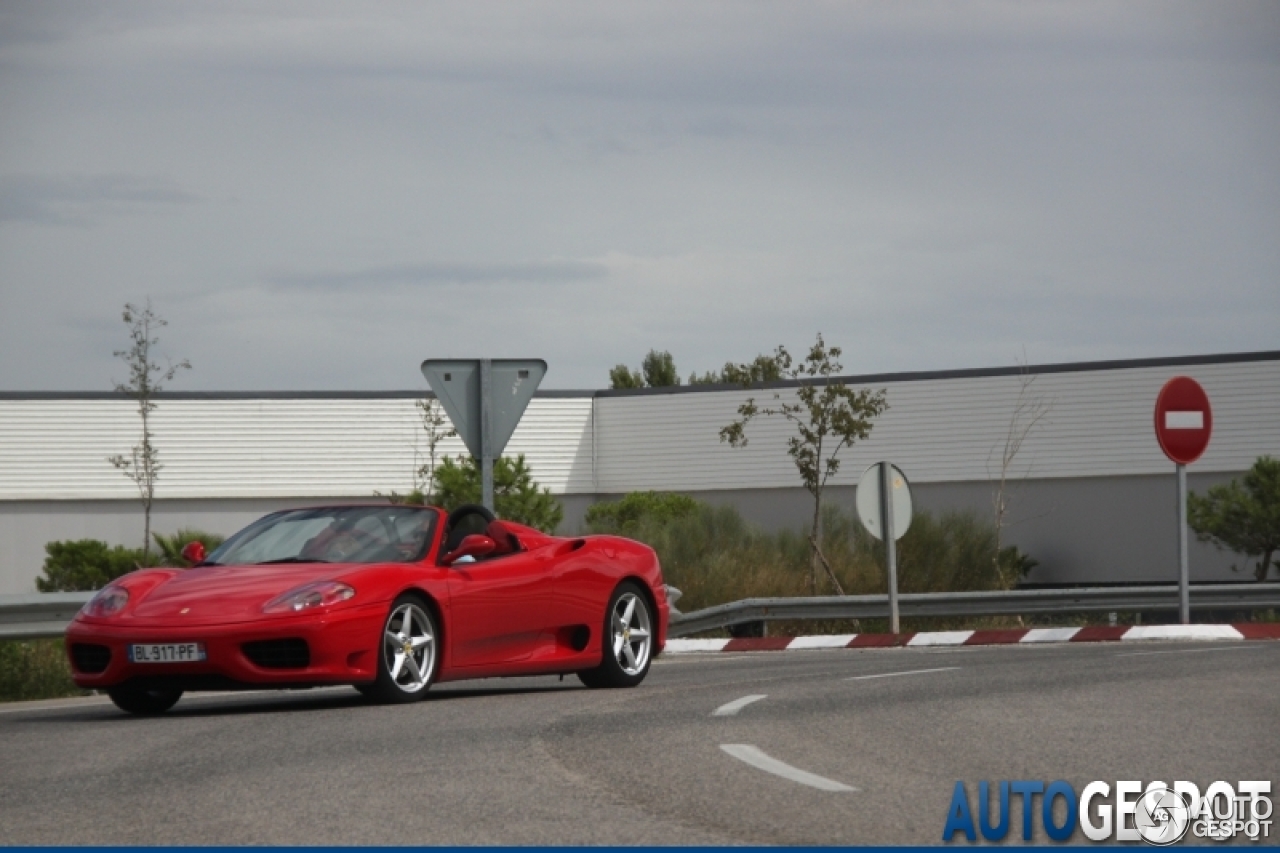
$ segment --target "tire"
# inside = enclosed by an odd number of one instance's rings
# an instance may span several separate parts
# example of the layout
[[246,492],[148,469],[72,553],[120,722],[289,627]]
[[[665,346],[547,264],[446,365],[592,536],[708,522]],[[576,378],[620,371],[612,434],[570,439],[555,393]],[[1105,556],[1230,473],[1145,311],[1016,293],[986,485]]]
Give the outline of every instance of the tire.
[[602,638],[604,647],[602,661],[595,669],[578,672],[578,678],[587,686],[593,688],[626,688],[638,686],[645,678],[652,662],[654,643],[653,631],[654,621],[652,608],[641,587],[634,582],[628,581],[619,585],[611,597],[604,619]]
[[108,694],[113,703],[122,710],[135,715],[148,716],[161,714],[172,708],[183,695],[183,691],[170,689],[149,689],[127,686],[120,686],[107,690]]
[[435,619],[426,603],[416,595],[406,594],[397,598],[390,608],[381,632],[376,679],[372,684],[357,685],[357,689],[368,698],[378,703],[397,704],[418,701],[425,697],[438,669],[439,661],[438,632]]

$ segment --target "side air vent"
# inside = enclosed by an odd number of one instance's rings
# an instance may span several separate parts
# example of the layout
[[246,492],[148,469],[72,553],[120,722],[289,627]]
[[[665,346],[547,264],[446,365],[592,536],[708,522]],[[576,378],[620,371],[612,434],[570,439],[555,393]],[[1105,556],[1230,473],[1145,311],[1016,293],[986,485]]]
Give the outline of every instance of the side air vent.
[[103,645],[82,643],[73,643],[71,649],[71,655],[74,667],[77,671],[87,674],[97,674],[106,670],[111,660],[111,652],[109,647]]
[[250,642],[242,645],[242,649],[246,657],[256,666],[266,669],[302,669],[308,667],[310,663],[309,648],[305,640],[298,638],[281,639]]

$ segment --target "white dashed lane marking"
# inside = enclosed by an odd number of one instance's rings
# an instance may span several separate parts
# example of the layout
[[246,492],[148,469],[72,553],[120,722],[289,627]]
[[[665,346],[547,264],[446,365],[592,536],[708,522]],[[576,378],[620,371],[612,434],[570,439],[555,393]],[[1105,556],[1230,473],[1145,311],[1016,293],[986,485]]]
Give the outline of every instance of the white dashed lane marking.
[[771,757],[760,750],[756,746],[748,744],[722,744],[720,748],[729,755],[756,768],[789,780],[824,791],[837,792],[857,791],[858,789],[844,784],[794,767]]
[[935,668],[865,675],[849,677],[843,680],[861,680],[921,674],[948,671],[961,669],[958,667],[943,667],[941,668]]
[[748,695],[723,705],[718,708],[713,712],[712,716],[731,716],[735,715],[744,707],[752,703],[766,698],[766,695]]

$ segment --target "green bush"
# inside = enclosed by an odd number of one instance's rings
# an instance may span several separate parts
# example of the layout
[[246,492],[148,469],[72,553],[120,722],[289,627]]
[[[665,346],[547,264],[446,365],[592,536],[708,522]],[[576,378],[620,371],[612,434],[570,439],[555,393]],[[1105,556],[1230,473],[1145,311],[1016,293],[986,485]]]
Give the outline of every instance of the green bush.
[[138,568],[157,564],[159,555],[119,546],[112,547],[103,541],[85,539],[70,541],[52,541],[45,545],[47,556],[43,565],[44,576],[36,579],[37,589],[41,592],[82,591],[100,589],[112,580]]
[[0,701],[20,701],[82,695],[86,692],[76,687],[72,680],[63,641],[58,638],[29,641],[0,641]]
[[210,552],[224,541],[224,537],[195,529],[184,528],[169,536],[156,533],[153,537],[158,547],[158,552],[109,545],[103,541],[89,539],[48,542],[45,547],[47,555],[43,565],[44,576],[35,580],[39,592],[85,591],[100,589],[112,580],[138,568],[160,566],[187,568],[191,565],[181,557],[181,549],[191,541],[201,541]]
[[[515,457],[501,457],[493,462],[495,512],[501,518],[530,526],[548,533],[554,532],[563,518],[563,509],[547,488],[540,488],[533,478],[523,455]],[[447,458],[436,468],[435,481],[438,491],[435,500],[440,507],[450,511],[461,505],[481,503],[482,491],[480,466],[474,458],[462,454],[457,459]]]
[[1265,455],[1258,458],[1244,477],[1243,484],[1233,479],[1229,484],[1211,487],[1204,497],[1193,493],[1188,496],[1188,522],[1200,541],[1211,542],[1221,549],[1231,550],[1249,557],[1260,557],[1252,570],[1257,581],[1266,581],[1275,554],[1280,548],[1280,460]]

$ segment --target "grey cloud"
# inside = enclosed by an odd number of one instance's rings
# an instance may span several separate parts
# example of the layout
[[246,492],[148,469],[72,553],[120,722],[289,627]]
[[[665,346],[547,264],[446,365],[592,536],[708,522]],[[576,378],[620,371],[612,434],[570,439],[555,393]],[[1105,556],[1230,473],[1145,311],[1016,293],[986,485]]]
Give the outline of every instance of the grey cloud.
[[23,222],[50,225],[86,225],[106,214],[137,211],[151,206],[185,204],[197,201],[197,197],[179,187],[175,182],[161,178],[123,174],[44,176],[16,175],[0,176],[0,222]]
[[353,286],[363,287],[397,285],[421,286],[471,284],[534,283],[550,284],[602,280],[608,275],[608,268],[602,263],[567,260],[555,260],[514,263],[431,263],[387,266],[340,272],[294,273],[273,277],[270,284],[284,288],[313,288],[337,290]]

